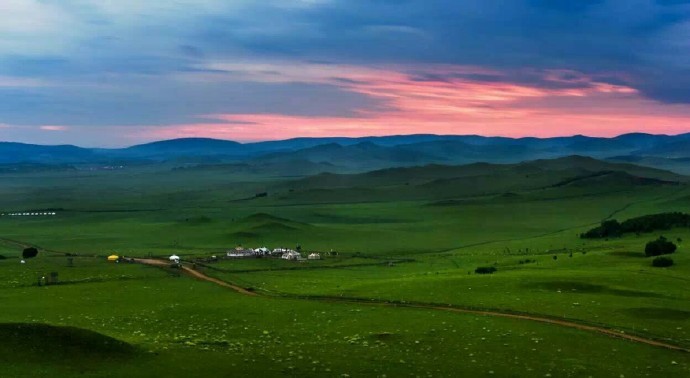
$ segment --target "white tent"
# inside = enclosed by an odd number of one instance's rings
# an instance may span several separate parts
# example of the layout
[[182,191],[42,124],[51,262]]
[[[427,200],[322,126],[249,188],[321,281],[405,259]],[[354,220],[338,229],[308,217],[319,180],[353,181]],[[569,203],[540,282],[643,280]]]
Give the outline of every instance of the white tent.
[[299,252],[291,250],[287,251],[289,252],[284,253],[281,257],[282,259],[289,260],[297,260],[301,259],[301,255]]
[[179,263],[180,259],[180,257],[174,254],[173,255],[169,257],[169,259],[170,261],[175,263]]

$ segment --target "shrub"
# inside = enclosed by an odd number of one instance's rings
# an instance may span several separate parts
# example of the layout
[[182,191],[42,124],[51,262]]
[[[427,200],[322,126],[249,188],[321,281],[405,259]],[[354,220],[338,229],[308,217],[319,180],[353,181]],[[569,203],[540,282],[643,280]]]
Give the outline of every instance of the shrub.
[[491,266],[492,267],[479,267],[475,269],[475,273],[478,274],[491,274],[497,271],[497,269],[496,268]]
[[0,260],[4,260],[8,258],[7,257],[3,255],[0,255]]
[[38,250],[34,247],[28,247],[30,248],[25,248],[22,253],[22,257],[25,259],[33,258],[37,256],[38,254]]
[[657,267],[667,267],[671,266],[675,263],[674,262],[671,258],[665,257],[656,257],[652,262],[652,266]]
[[658,239],[647,243],[645,250],[645,255],[648,257],[653,256],[657,256],[674,253],[676,251],[677,247],[673,242],[669,241],[661,235]]

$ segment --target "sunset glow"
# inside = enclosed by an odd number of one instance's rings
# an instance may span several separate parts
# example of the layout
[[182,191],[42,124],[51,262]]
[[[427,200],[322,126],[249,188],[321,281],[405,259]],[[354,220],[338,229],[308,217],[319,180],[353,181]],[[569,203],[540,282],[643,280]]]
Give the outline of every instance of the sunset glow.
[[[365,95],[382,102],[380,109],[354,109],[355,115],[346,117],[293,116],[282,114],[212,114],[203,116],[215,123],[185,124],[143,129],[137,137],[160,139],[201,136],[248,141],[297,137],[356,136],[424,133],[497,135],[513,137],[533,136],[546,137],[575,134],[584,134],[596,136],[614,136],[628,132],[631,127],[651,133],[681,133],[687,131],[690,112],[685,106],[667,105],[644,99],[637,90],[631,87],[600,82],[575,72],[541,72],[544,83],[553,83],[555,88],[548,88],[511,83],[507,74],[504,82],[483,82],[450,77],[458,73],[473,74],[477,70],[470,67],[441,67],[428,76],[447,79],[415,80],[400,67],[400,71],[389,70],[361,69],[355,67],[310,65],[302,66],[302,70],[268,65],[216,65],[212,68],[261,82],[282,82],[297,81],[333,85],[345,90]],[[215,73],[209,76],[203,74],[201,80],[228,80],[227,74]],[[560,80],[563,74],[578,78],[567,81]],[[557,84],[572,84],[559,88]]]

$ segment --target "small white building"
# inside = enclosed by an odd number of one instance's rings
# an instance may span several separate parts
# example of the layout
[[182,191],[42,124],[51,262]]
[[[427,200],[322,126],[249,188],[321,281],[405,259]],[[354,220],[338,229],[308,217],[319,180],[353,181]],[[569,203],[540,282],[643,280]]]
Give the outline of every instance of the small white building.
[[311,260],[319,260],[321,259],[321,255],[318,253],[312,253],[308,255],[308,259]]
[[180,260],[180,257],[174,254],[169,257],[169,261],[172,263],[179,264]]
[[254,253],[257,255],[263,256],[271,254],[271,251],[266,247],[262,247],[254,249]]
[[281,258],[287,260],[299,260],[303,258],[299,252],[292,250],[290,250],[282,254]]

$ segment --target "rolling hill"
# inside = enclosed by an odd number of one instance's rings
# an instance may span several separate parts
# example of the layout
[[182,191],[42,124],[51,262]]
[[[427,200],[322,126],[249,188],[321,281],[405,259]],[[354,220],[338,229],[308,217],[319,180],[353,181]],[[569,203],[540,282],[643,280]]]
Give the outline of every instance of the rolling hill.
[[92,150],[69,145],[61,145],[49,146],[7,142],[0,142],[0,164],[33,163],[45,163],[54,164],[77,163],[98,159],[96,153]]
[[600,190],[620,190],[637,186],[672,185],[688,182],[688,178],[668,171],[622,163],[612,163],[581,156],[571,156],[562,158],[532,161],[514,164],[498,164],[478,163],[458,166],[432,165],[416,167],[392,168],[357,174],[321,174],[293,181],[274,188],[275,193],[283,190],[282,199],[298,202],[308,200],[332,203],[355,201],[378,201],[392,198],[408,200],[440,200],[476,196],[499,195],[524,191],[580,188]]
[[122,164],[170,162],[174,165],[199,165],[237,163],[245,163],[254,167],[269,166],[277,163],[294,162],[323,166],[327,171],[336,173],[363,172],[377,169],[435,164],[455,165],[478,162],[501,163],[511,163],[539,159],[550,159],[572,155],[580,155],[603,159],[611,158],[620,161],[645,158],[646,165],[677,170],[682,169],[681,164],[666,164],[665,159],[690,158],[690,133],[672,136],[634,133],[611,138],[588,137],[580,135],[550,138],[522,138],[488,137],[473,135],[408,135],[353,138],[336,137],[330,138],[301,138],[253,143],[240,143],[232,141],[203,138],[188,138],[160,141],[118,149],[94,149],[71,146],[45,146],[4,142],[0,143],[0,165],[29,163],[48,164],[105,164],[115,162]]

